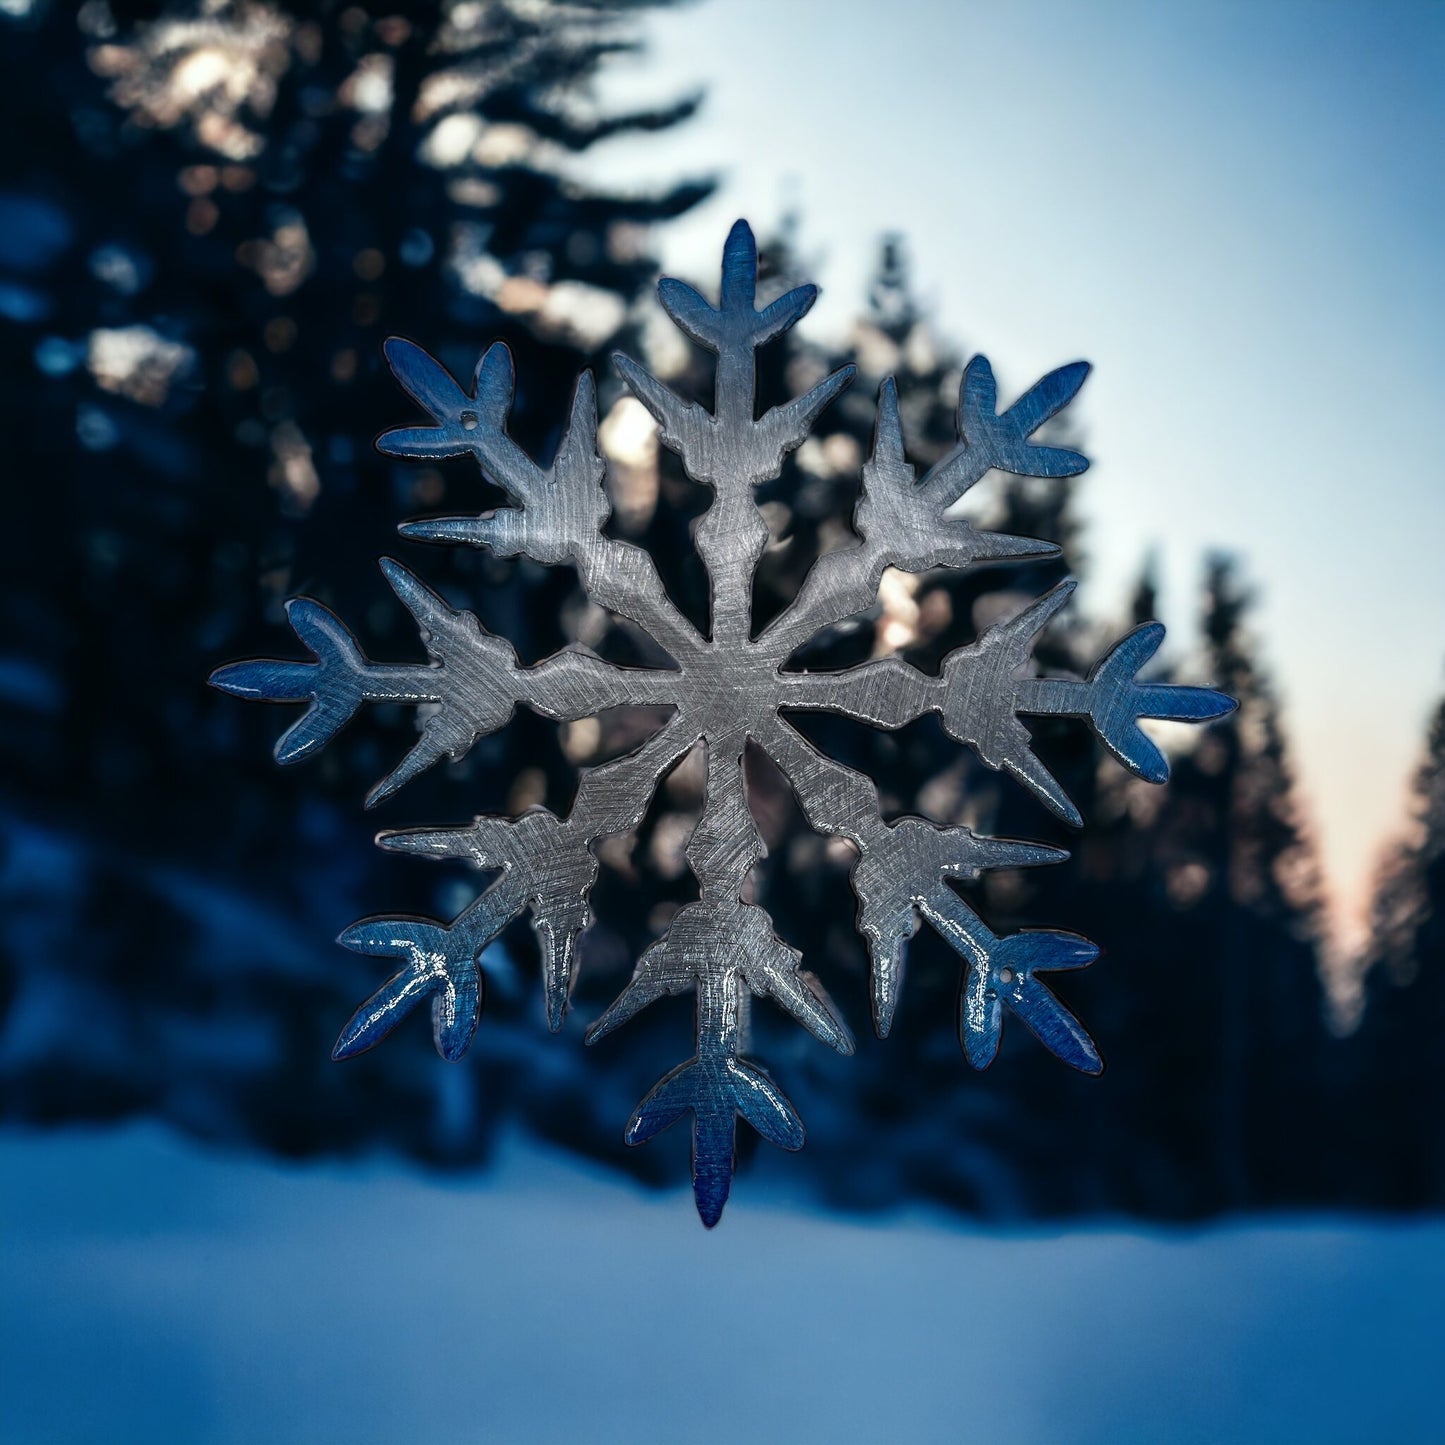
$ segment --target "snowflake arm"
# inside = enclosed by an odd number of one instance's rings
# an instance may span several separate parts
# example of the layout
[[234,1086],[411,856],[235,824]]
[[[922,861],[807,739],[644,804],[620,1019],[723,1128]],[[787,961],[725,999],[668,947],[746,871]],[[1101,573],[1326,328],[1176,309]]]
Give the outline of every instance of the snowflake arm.
[[[906,945],[920,913],[963,956],[967,969],[965,995],[975,986],[988,990],[989,1001],[1003,996],[1052,1052],[1078,1068],[1098,1065],[1097,1054],[1077,1043],[1088,1036],[1040,984],[1018,982],[1018,973],[1027,954],[1030,978],[1035,970],[1072,965],[1042,961],[1065,951],[1036,941],[1030,951],[1014,939],[1041,939],[1046,936],[1025,934],[999,940],[944,880],[976,878],[987,869],[1033,866],[1065,860],[1067,853],[1045,845],[976,836],[964,826],[938,827],[920,818],[905,818],[890,826],[882,821],[875,786],[866,776],[823,756],[780,719],[761,741],[789,780],[810,824],[823,833],[848,837],[860,851],[851,879],[859,905],[858,928],[868,945],[875,1028],[881,1038],[889,1033],[902,986]],[[960,1037],[971,1063],[986,1067],[997,1047],[1001,1017],[994,1010],[981,1017],[990,1024],[992,1044],[985,1050],[960,1014]],[[1062,1014],[1069,1022],[1048,1026],[1045,1020]],[[1001,972],[1007,992],[999,993]]]
[[807,576],[796,600],[768,627],[760,641],[779,662],[824,628],[872,605],[884,567],[891,565],[915,572],[938,566],[962,568],[981,562],[1001,562],[1057,555],[1056,545],[1018,536],[976,531],[966,519],[947,516],[947,509],[993,467],[1023,475],[1059,477],[1081,473],[1089,463],[1078,452],[1031,443],[1030,434],[1070,402],[1088,373],[1087,363],[1075,363],[1048,374],[1001,416],[996,414],[997,389],[989,362],[980,355],[968,365],[960,386],[959,445],[918,481],[905,455],[895,382],[888,377],[881,386],[873,451],[863,470],[863,491],[853,517],[860,544],[819,557]]
[[780,674],[784,706],[843,713],[886,728],[897,728],[930,711],[940,713],[947,733],[970,746],[987,766],[1012,775],[1063,819],[1076,827],[1083,821],[1074,805],[1034,753],[1020,716],[1070,715],[1086,719],[1109,752],[1123,765],[1148,782],[1167,781],[1168,760],[1138,726],[1140,718],[1198,722],[1231,712],[1235,702],[1217,691],[1201,687],[1137,682],[1137,674],[1155,654],[1165,634],[1161,624],[1142,624],[1113,647],[1093,668],[1087,679],[1019,676],[1032,663],[1031,650],[1042,630],[1068,600],[1076,585],[1070,578],[1013,617],[993,625],[974,643],[949,653],[935,678],[894,656],[840,672]]
[[274,751],[279,763],[294,763],[314,754],[333,737],[365,701],[433,706],[416,744],[397,767],[366,798],[372,807],[443,757],[459,761],[478,738],[506,724],[519,701],[555,720],[573,720],[625,703],[676,701],[676,673],[615,667],[580,649],[567,649],[530,668],[520,667],[510,643],[486,631],[471,612],[455,610],[399,563],[383,557],[379,565],[391,586],[417,623],[432,664],[381,665],[368,662],[352,634],[327,608],[311,599],[297,598],[287,604],[288,619],[315,662],[249,661],[222,667],[211,676],[213,686],[249,699],[278,702],[310,701],[309,711],[280,738]]
[[659,299],[676,324],[695,341],[717,353],[714,411],[684,401],[630,358],[618,354],[613,362],[633,393],[660,423],[662,443],[680,455],[689,478],[714,488],[714,502],[697,527],[696,545],[709,574],[712,594],[712,644],[739,646],[749,641],[752,576],[769,534],[753,496],[755,487],[778,476],[785,454],[804,443],[819,413],[854,378],[854,366],[840,367],[804,394],[755,419],[757,349],[800,320],[816,301],[816,286],[797,287],[760,311],[756,309],[757,247],[749,226],[736,222],[725,243],[719,304],[715,309],[693,288],[670,278],[659,283]]
[[521,907],[509,891],[494,887],[483,894],[448,926],[421,918],[381,918],[362,920],[342,932],[337,942],[361,954],[405,959],[404,966],[357,1010],[340,1035],[331,1055],[337,1061],[352,1057],[378,1044],[422,999],[431,998],[434,1042],[439,1054],[448,1061],[458,1061],[470,1047],[480,1016],[485,991],[479,957]]
[[791,1104],[762,1069],[739,1055],[741,1026],[751,994],[769,997],[817,1037],[844,1055],[853,1054],[853,1039],[819,983],[799,969],[800,955],[777,938],[767,913],[739,897],[749,870],[766,851],[748,813],[741,768],[742,743],[708,740],[707,799],[687,849],[688,862],[699,883],[701,899],[681,910],[664,936],[644,953],[629,984],[589,1030],[586,1041],[595,1043],[662,995],[694,992],[696,1000],[696,1051],[694,1057],[660,1081],[637,1108],[624,1136],[629,1144],[641,1144],[690,1112],[693,1120],[693,1184],[698,1213],[709,1228],[717,1222],[729,1193],[735,1158],[735,1121],[740,1116],[778,1147],[797,1150],[804,1141],[803,1126]]
[[601,535],[611,508],[603,485],[605,465],[598,451],[595,383],[589,371],[581,374],[573,397],[569,422],[551,469],[542,469],[511,439],[506,429],[514,392],[514,372],[510,349],[498,341],[484,353],[477,367],[473,395],[468,395],[439,363],[410,341],[394,336],[385,345],[386,358],[398,380],[432,417],[436,426],[393,429],[378,438],[377,447],[386,454],[405,457],[474,456],[484,474],[507,492],[517,505],[470,517],[449,517],[401,524],[400,533],[414,540],[488,546],[503,557],[521,553],[550,565],[572,559],[591,600],[642,626],[678,662],[694,654],[702,641],[667,596],[650,555],[641,548]]
[[697,980],[698,1054],[659,1081],[634,1111],[623,1136],[629,1145],[643,1144],[690,1112],[693,1117],[692,1175],[695,1200],[702,1223],[710,1229],[718,1223],[730,1192],[736,1157],[736,1118],[742,1117],[761,1135],[780,1148],[796,1152],[804,1143],[804,1129],[796,1110],[762,1069],[743,1060],[737,1052],[741,1005],[735,978],[726,973],[708,972]]
[[[660,777],[693,745],[683,718],[676,716],[634,753],[584,771],[572,809],[565,819],[541,807],[514,819],[486,815],[461,828],[394,830],[380,834],[378,844],[391,851],[440,860],[461,860],[498,876],[474,904],[448,926],[425,920],[376,919],[343,934],[341,942],[362,952],[396,952],[368,945],[374,940],[403,939],[405,956],[429,946],[436,968],[450,975],[469,978],[485,948],[509,921],[529,907],[540,953],[547,1018],[553,1032],[561,1026],[573,979],[577,940],[590,923],[589,895],[599,869],[592,847],[596,839],[636,826]],[[422,938],[413,941],[408,931],[420,925]]]

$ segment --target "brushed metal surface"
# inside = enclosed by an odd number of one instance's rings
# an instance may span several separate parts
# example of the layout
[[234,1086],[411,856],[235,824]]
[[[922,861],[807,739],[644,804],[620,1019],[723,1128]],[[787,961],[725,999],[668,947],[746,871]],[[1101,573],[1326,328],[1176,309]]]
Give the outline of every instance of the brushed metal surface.
[[949,734],[1077,826],[1079,812],[1032,750],[1021,716],[1064,715],[1085,719],[1114,758],[1145,780],[1164,782],[1168,760],[1137,726],[1141,717],[1202,721],[1228,713],[1233,701],[1209,689],[1136,681],[1164,635],[1155,622],[1133,630],[1084,679],[1034,676],[1031,647],[1074,588],[1071,579],[947,657],[934,677],[894,656],[823,674],[789,669],[791,655],[820,631],[872,606],[885,566],[912,571],[1053,555],[1054,545],[980,530],[944,511],[992,468],[1041,478],[1075,475],[1088,465],[1080,453],[1031,441],[1032,433],[1073,399],[1089,370],[1079,362],[1050,373],[1001,414],[990,363],[977,356],[961,378],[958,445],[920,479],[905,457],[894,381],[881,385],[874,444],[853,518],[858,544],[820,557],[789,607],[754,638],[750,615],[753,574],[769,533],[754,496],[854,374],[847,366],[755,420],[755,351],[805,315],[817,292],[805,285],[757,310],[755,239],[740,221],[725,244],[718,306],[678,280],[662,280],[659,299],[677,326],[717,356],[714,409],[685,401],[625,355],[614,364],[693,480],[714,490],[695,537],[711,583],[710,630],[702,636],[668,599],[649,553],[601,533],[609,514],[593,377],[583,373],[553,466],[541,469],[506,433],[515,380],[509,350],[496,343],[481,357],[470,392],[413,342],[388,340],[387,362],[430,422],[386,432],[377,445],[402,458],[470,455],[513,504],[481,515],[402,523],[402,536],[574,565],[590,599],[643,627],[671,658],[673,668],[620,668],[577,646],[524,668],[509,643],[440,598],[399,562],[381,559],[382,572],[419,627],[429,664],[369,663],[344,625],[317,601],[293,599],[288,618],[313,661],[247,661],[218,669],[211,681],[240,697],[310,705],[276,744],[277,761],[291,764],[320,750],[365,701],[428,706],[419,741],[367,798],[370,806],[443,758],[457,759],[523,702],[552,719],[576,720],[619,705],[670,706],[670,717],[635,753],[584,771],[567,817],[541,809],[457,827],[383,832],[381,847],[498,871],[495,880],[452,922],[382,917],[353,924],[339,941],[358,952],[401,960],[400,970],[347,1022],[334,1051],[339,1060],[375,1045],[415,1004],[430,999],[437,1051],[454,1060],[470,1047],[482,1006],[484,951],[511,919],[528,910],[540,947],[547,1018],[555,1031],[564,1016],[597,871],[593,842],[638,824],[661,777],[696,744],[706,748],[706,803],[686,852],[700,895],[641,956],[632,979],[587,1034],[595,1043],[663,994],[696,995],[696,1052],[645,1096],[625,1130],[634,1145],[690,1114],[695,1202],[706,1225],[717,1222],[731,1186],[737,1117],[782,1148],[800,1148],[804,1126],[776,1084],[738,1049],[749,998],[767,997],[830,1047],[851,1054],[853,1039],[827,996],[760,907],[743,900],[746,876],[764,850],[747,805],[741,755],[750,739],[785,773],[811,827],[857,845],[852,881],[870,961],[874,1028],[886,1036],[898,1005],[908,942],[922,917],[959,952],[964,972],[957,1027],[968,1062],[981,1069],[995,1057],[1005,1012],[1013,1012],[1058,1058],[1088,1073],[1103,1067],[1090,1037],[1039,977],[1090,963],[1096,946],[1073,934],[1037,929],[999,938],[947,883],[991,869],[1059,862],[1064,851],[907,817],[885,824],[872,780],[821,753],[787,722],[788,710],[832,711],[888,729],[935,711]]

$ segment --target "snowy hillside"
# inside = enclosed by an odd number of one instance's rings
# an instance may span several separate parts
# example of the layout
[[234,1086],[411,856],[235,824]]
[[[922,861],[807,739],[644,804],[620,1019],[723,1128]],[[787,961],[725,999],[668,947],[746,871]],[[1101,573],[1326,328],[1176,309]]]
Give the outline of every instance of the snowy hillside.
[[921,1213],[865,1222],[809,1213],[758,1188],[743,1191],[716,1233],[704,1233],[684,1192],[656,1195],[531,1144],[508,1146],[496,1169],[473,1182],[416,1175],[391,1164],[288,1167],[250,1157],[213,1154],[148,1126],[105,1132],[1,1134],[0,1437],[9,1442],[382,1442],[440,1440],[519,1442],[879,1440],[1028,1443],[1438,1441],[1435,1389],[1445,1358],[1437,1316],[1445,1288],[1445,1222],[1399,1226],[1296,1219],[1174,1234],[1093,1229],[1062,1234],[984,1232]]

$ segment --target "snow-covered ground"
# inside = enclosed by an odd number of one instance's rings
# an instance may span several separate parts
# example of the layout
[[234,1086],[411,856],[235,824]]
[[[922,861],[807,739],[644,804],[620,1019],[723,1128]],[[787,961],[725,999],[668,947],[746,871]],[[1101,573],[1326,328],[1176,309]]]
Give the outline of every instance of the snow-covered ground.
[[1094,1228],[1061,1233],[981,1231],[918,1212],[865,1222],[757,1198],[745,1175],[719,1230],[704,1233],[684,1192],[660,1197],[529,1144],[509,1146],[497,1169],[468,1182],[420,1176],[388,1162],[298,1167],[209,1151],[148,1126],[101,1132],[0,1133],[0,1437],[9,1445],[120,1442],[519,1442],[854,1441],[1105,1442],[1405,1442],[1445,1440],[1437,1399],[1445,1368],[1445,1225],[1300,1219],[1169,1234]]

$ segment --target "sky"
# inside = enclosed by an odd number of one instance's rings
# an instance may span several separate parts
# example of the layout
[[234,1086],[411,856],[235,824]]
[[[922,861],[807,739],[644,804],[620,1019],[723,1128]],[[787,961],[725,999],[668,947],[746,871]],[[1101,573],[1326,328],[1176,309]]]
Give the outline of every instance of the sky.
[[1188,647],[1205,552],[1222,546],[1240,555],[1260,600],[1254,622],[1280,693],[1308,817],[1318,840],[1343,942],[1355,938],[1382,849],[1405,828],[1408,782],[1445,679],[1445,465],[1431,442],[1445,380],[1445,5],[1012,3],[709,0],[648,17],[648,54],[616,65],[602,92],[618,104],[705,88],[702,115],[667,135],[609,143],[592,158],[604,177],[633,182],[717,172],[720,194],[656,236],[667,270],[701,279],[715,274],[724,233],[739,214],[764,233],[792,205],[825,295],[805,325],[816,337],[841,337],[860,308],[881,232],[907,236],[916,283],[942,334],[991,356],[1005,403],[1048,369],[1082,356],[1096,367],[1074,409],[1094,461],[1080,491],[1089,568],[1080,599],[1092,618],[1119,614],[1150,548],[1163,568],[1162,617]]

